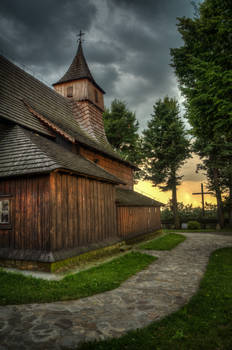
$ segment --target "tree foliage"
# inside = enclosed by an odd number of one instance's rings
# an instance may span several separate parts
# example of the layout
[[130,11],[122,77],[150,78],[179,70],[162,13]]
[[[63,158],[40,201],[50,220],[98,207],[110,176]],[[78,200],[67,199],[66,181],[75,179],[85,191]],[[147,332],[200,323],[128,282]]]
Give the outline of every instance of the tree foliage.
[[[191,220],[198,220],[202,219],[202,207],[194,207],[190,204],[186,204],[186,205],[182,202],[178,202],[178,211],[180,219],[183,222],[187,222]],[[161,211],[161,219],[164,220],[172,220],[173,218],[172,205],[172,201],[170,200]],[[215,219],[216,217],[216,206],[210,203],[205,202],[205,213],[204,218],[209,219]]]
[[179,48],[171,49],[172,61],[177,76],[179,80],[181,90],[186,98],[186,103],[187,111],[186,115],[192,128],[191,131],[195,138],[194,149],[201,157],[208,176],[210,188],[215,191],[217,199],[220,225],[223,226],[222,206],[221,195],[223,188],[232,189],[232,68],[232,8],[230,0],[206,0],[199,5],[198,15],[193,19],[183,17],[178,19],[178,29],[184,42],[183,46]]
[[112,103],[110,108],[105,110],[103,114],[103,118],[106,135],[110,143],[121,156],[126,160],[130,161],[137,165],[139,165],[141,161],[141,140],[138,133],[139,125],[138,121],[136,119],[135,113],[131,112],[127,107],[126,102],[115,99]]
[[175,221],[175,227],[179,226],[178,220],[176,187],[179,185],[182,177],[178,173],[178,171],[188,157],[190,157],[189,142],[185,132],[184,125],[179,115],[179,107],[177,101],[172,98],[166,97],[162,100],[158,100],[154,106],[154,113],[151,119],[148,123],[148,128],[143,132],[144,136],[144,143],[143,147],[146,158],[146,178],[151,181],[156,186],[158,185],[163,191],[172,190],[172,198],[173,210]]

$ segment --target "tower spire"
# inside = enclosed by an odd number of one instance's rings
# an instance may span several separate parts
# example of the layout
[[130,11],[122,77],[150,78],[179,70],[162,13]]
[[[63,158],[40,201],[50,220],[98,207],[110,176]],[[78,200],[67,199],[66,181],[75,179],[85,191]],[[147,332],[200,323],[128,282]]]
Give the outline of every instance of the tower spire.
[[79,34],[76,35],[80,38],[78,38],[78,48],[75,56],[69,68],[62,78],[52,86],[59,84],[74,81],[82,79],[87,79],[93,83],[102,93],[105,93],[103,89],[96,83],[91,73],[85,58],[83,51],[82,44],[83,40],[82,37],[86,34],[80,30]]
[[102,117],[102,113],[104,110],[104,99],[103,97],[104,91],[95,81],[90,71],[83,52],[82,45],[83,37],[84,33],[80,30],[79,34],[77,34],[78,40],[78,48],[75,56],[69,68],[62,78],[57,83],[53,84],[56,91],[65,97],[69,98],[70,104],[72,108],[74,118],[82,129],[90,136],[99,142],[107,143]]

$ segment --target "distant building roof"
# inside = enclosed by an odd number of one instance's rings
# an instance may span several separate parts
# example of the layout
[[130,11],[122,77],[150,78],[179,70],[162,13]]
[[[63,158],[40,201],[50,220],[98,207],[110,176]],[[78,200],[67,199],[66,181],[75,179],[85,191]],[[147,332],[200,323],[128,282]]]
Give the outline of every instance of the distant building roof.
[[5,177],[34,174],[49,173],[57,169],[63,170],[67,170],[76,174],[99,179],[105,181],[117,184],[123,182],[94,163],[86,159],[81,156],[67,150],[47,138],[28,131],[16,125],[14,125],[5,130],[0,132],[0,178]]
[[69,68],[62,78],[57,82],[52,85],[55,85],[66,82],[73,81],[83,79],[87,79],[89,80],[104,93],[105,93],[103,89],[96,83],[89,69],[88,65],[84,56],[81,42],[80,40],[78,47],[77,52]]
[[116,204],[119,206],[137,206],[141,207],[142,206],[146,207],[150,206],[159,207],[163,205],[162,203],[152,199],[139,193],[132,190],[125,189],[121,188],[116,188]]

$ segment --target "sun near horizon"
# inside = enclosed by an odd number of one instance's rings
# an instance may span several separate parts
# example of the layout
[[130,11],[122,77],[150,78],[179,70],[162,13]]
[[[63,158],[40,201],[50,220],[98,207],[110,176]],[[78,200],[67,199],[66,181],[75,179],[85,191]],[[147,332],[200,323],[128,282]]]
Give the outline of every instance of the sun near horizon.
[[[197,207],[201,206],[201,195],[194,195],[191,193],[197,193],[201,191],[201,183],[205,184],[204,185],[204,191],[207,191],[206,184],[207,186],[206,176],[202,173],[196,173],[196,164],[200,163],[200,159],[197,155],[193,155],[193,157],[187,161],[181,169],[179,173],[184,176],[180,186],[177,187],[177,198],[178,202],[182,202],[186,205],[187,204],[192,204],[193,207]],[[170,191],[164,192],[157,187],[159,186],[154,187],[150,181],[139,181],[134,187],[135,191],[139,192],[165,204],[167,204],[172,195]],[[211,195],[204,195],[205,204],[206,203],[216,204],[216,198]]]

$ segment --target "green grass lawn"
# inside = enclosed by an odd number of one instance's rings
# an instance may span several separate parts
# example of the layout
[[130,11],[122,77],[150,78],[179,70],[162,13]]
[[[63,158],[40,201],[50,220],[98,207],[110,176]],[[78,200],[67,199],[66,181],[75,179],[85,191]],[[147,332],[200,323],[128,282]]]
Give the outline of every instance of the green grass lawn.
[[50,302],[61,300],[77,299],[116,288],[124,281],[139,271],[145,268],[157,258],[137,252],[132,252],[98,266],[66,277],[59,281],[49,281],[26,276],[19,274],[7,272],[0,270],[0,305],[14,304]]
[[149,326],[143,329],[135,331],[131,331],[121,338],[105,341],[83,344],[80,350],[232,350],[232,248],[225,248],[217,251],[212,255],[204,277],[200,285],[200,289],[187,305],[178,311],[158,322],[154,322]]
[[146,243],[140,244],[139,247],[140,249],[151,250],[170,250],[177,246],[177,245],[182,242],[187,238],[182,235],[173,233],[170,233],[163,236]]

